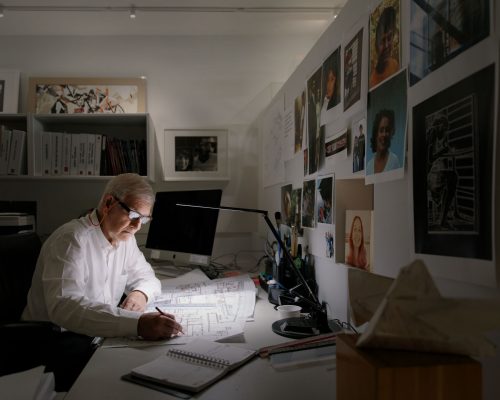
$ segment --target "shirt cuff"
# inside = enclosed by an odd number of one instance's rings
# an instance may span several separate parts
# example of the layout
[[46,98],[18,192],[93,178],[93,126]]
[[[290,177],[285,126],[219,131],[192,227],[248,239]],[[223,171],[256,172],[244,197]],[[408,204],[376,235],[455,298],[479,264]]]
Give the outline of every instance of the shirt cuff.
[[140,312],[122,309],[123,308],[118,308],[118,312],[120,316],[119,329],[119,336],[138,336],[138,321],[142,313]]

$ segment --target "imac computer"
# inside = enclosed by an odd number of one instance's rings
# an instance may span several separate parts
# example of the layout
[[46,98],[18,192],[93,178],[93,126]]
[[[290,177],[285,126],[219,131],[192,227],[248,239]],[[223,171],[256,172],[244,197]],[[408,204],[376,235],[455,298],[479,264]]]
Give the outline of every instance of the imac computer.
[[152,214],[152,220],[150,224],[145,247],[150,251],[150,259],[163,262],[167,265],[184,266],[206,266],[210,265],[219,211],[215,209],[189,208],[176,206],[185,203],[207,207],[219,207],[222,195],[222,190],[194,190],[186,191],[157,192]]

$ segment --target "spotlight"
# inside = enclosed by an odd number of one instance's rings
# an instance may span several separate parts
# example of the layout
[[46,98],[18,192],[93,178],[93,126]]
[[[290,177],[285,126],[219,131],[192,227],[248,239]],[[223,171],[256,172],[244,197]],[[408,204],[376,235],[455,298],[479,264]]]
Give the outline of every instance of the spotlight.
[[130,16],[129,14],[130,19],[134,19],[136,18],[136,14],[135,9],[133,6],[130,10]]
[[0,18],[3,18],[4,16],[4,7],[2,6],[0,6]]

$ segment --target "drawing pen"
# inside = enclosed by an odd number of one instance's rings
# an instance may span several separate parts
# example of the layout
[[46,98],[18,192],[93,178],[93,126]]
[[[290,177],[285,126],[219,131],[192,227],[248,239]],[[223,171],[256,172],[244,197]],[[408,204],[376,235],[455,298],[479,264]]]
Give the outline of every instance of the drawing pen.
[[[168,318],[172,319],[172,317],[168,315],[164,312],[158,307],[156,305],[155,309],[162,315],[167,317]],[[182,327],[178,322],[177,324],[181,327],[180,332],[180,333],[184,333],[182,329]],[[174,320],[175,322],[175,319]]]

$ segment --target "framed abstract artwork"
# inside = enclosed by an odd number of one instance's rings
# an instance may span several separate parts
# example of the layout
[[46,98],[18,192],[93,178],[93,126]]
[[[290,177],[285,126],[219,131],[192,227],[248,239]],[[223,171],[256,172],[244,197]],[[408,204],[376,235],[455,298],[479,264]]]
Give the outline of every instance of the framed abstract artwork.
[[54,77],[42,78],[34,77],[29,79],[28,111],[37,114],[83,114],[106,113],[110,114],[133,113],[141,113],[146,112],[146,80],[139,78],[60,78]]

